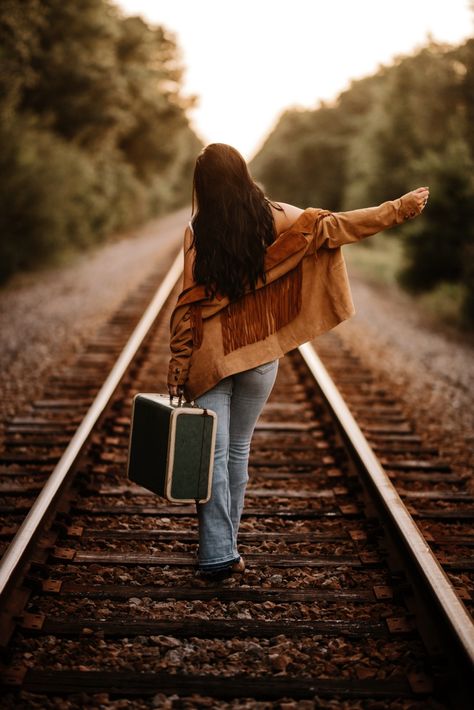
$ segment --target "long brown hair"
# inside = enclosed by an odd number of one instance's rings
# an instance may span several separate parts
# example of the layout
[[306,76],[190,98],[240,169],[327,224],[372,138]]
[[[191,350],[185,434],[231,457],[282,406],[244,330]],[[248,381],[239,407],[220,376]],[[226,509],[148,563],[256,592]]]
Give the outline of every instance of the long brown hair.
[[275,240],[275,228],[269,200],[251,177],[246,162],[239,152],[227,144],[214,143],[207,146],[196,159],[193,183],[193,216],[192,223],[194,235],[192,244],[195,248],[193,274],[195,282],[205,286],[208,297],[212,298],[218,293],[231,299],[237,299],[249,288],[254,289],[258,278],[265,280],[264,265],[265,248]]

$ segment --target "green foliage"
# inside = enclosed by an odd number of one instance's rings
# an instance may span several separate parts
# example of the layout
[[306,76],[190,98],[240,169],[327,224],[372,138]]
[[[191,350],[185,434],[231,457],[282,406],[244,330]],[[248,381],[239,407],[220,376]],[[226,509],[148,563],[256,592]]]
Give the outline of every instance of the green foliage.
[[397,230],[394,238],[402,240],[405,255],[397,279],[411,292],[424,293],[442,286],[446,290],[452,284],[461,286],[457,293],[463,294],[460,318],[465,325],[474,321],[474,41],[470,40],[456,48],[430,43],[411,56],[397,58],[392,66],[382,68],[373,76],[355,82],[329,107],[324,105],[314,111],[286,112],[252,163],[252,170],[272,197],[304,206],[313,205],[335,210],[359,208],[394,198],[420,185],[430,185],[430,200],[423,216]]
[[456,63],[448,58],[445,51],[437,45],[430,45],[413,56],[400,60],[389,69],[383,71],[383,80],[372,93],[369,112],[350,142],[348,148],[348,178],[345,205],[350,208],[373,202],[377,203],[401,194],[414,187],[415,175],[414,166],[422,154],[428,151],[437,153],[444,148],[447,133],[454,128],[458,120],[457,89],[458,77]]
[[16,0],[3,0],[0,7],[0,102],[4,116],[11,117],[25,90],[33,85],[37,76],[32,60],[33,54],[38,50],[39,38],[39,33],[44,24],[44,20],[40,8],[40,0],[24,0],[20,2]]
[[330,209],[337,209],[341,201],[345,167],[345,151],[344,120],[340,110],[323,106],[315,112],[289,111],[283,114],[275,131],[251,165],[252,170],[268,192],[277,200],[304,205],[324,205]]
[[0,128],[3,150],[0,156],[0,282],[17,271],[46,262],[61,250],[84,249],[102,240],[114,232],[181,205],[189,199],[188,188],[195,156],[201,146],[189,125],[185,112],[193,101],[182,96],[179,54],[174,38],[161,27],[151,27],[139,18],[123,18],[108,0],[84,0],[80,3],[66,3],[61,0],[6,0],[0,6]]
[[16,271],[43,263],[54,253],[69,246],[83,247],[92,241],[92,228],[95,214],[100,210],[95,193],[95,172],[92,164],[76,147],[69,145],[43,129],[39,129],[30,122],[17,119],[14,126],[2,121],[0,132],[4,148],[0,154],[0,230],[2,237],[0,244],[0,279],[4,279]]
[[79,3],[66,3],[61,0],[39,0],[41,15],[44,21],[38,32],[38,41],[31,58],[37,78],[23,93],[19,108],[23,111],[40,117],[42,124],[49,127],[63,137],[91,150],[99,150],[106,144],[110,145],[116,138],[116,134],[127,120],[125,100],[126,94],[123,79],[117,70],[116,45],[119,35],[119,20],[105,2],[94,0],[83,0]]
[[460,99],[465,115],[465,136],[470,149],[471,156],[474,156],[474,39],[470,39],[462,46],[453,52],[453,59],[458,62],[457,67],[461,76],[460,81]]
[[464,315],[474,321],[474,312],[469,306],[474,297],[473,269],[474,225],[474,163],[466,142],[462,140],[452,140],[440,153],[428,152],[417,164],[417,169],[427,176],[427,182],[430,186],[430,205],[423,218],[408,225],[404,236],[406,260],[406,264],[399,274],[400,283],[413,292],[423,292],[434,288],[437,284],[445,281],[464,284],[467,288]]
[[[141,178],[146,179],[164,171],[173,164],[181,135],[178,129],[187,127],[187,121],[183,110],[191,105],[191,101],[184,101],[179,94],[179,82],[181,78],[181,70],[177,62],[175,45],[171,38],[160,28],[151,29],[139,18],[127,18],[122,24],[122,30],[118,45],[118,56],[122,75],[126,82],[127,90],[127,112],[129,123],[120,140],[120,147]],[[159,92],[151,91],[152,87],[161,87]]]

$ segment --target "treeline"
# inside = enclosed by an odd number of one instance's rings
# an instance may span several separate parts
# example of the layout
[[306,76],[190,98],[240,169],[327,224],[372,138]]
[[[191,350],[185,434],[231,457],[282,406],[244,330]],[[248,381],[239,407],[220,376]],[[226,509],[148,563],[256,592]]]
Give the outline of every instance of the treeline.
[[0,252],[0,283],[17,271],[43,263],[62,250],[83,249],[144,220],[184,204],[190,197],[188,192],[195,157],[201,143],[190,127],[185,113],[194,99],[182,96],[180,56],[174,37],[161,27],[151,27],[138,17],[123,17],[108,0],[83,0],[74,3],[61,0],[4,0],[0,5]]
[[405,259],[397,275],[401,285],[414,292],[428,292],[444,284],[457,284],[461,290],[461,322],[474,324],[474,39],[456,48],[430,43],[411,56],[400,58],[390,66],[381,68],[375,75],[354,82],[330,105],[322,105],[314,111],[290,110],[283,114],[274,130],[251,165],[252,172],[273,198],[295,203],[301,206],[319,206],[336,211],[368,206],[396,197],[419,185],[430,185],[430,204],[422,217],[405,225],[394,233],[394,238],[403,239]]

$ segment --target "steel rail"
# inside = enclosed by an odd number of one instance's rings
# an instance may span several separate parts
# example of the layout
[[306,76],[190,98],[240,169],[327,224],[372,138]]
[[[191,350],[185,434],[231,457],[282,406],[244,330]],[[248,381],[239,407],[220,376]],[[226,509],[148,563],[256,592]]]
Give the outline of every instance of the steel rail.
[[[474,624],[466,609],[457,596],[446,574],[429,547],[386,473],[371,448],[350,411],[311,344],[307,342],[298,349],[331,411],[346,442],[369,480],[380,502],[399,534],[427,588],[439,607],[445,622],[457,639],[465,661],[474,668]],[[82,452],[97,422],[104,412],[123,377],[170,294],[182,272],[182,256],[181,249],[158,290],[128,340],[117,360],[38,497],[20,527],[0,562],[0,598],[2,602],[23,568],[27,554],[67,483],[74,465]]]
[[28,552],[40,533],[44,524],[69,479],[69,475],[99,419],[108,405],[112,396],[165,303],[182,272],[182,253],[181,248],[171,267],[121,352],[119,356],[61,457],[11,542],[0,562],[0,599],[2,603],[21,572]]
[[346,403],[311,344],[306,343],[298,349],[331,411],[346,444],[359,463],[359,468],[368,479],[372,491],[377,496],[379,503],[391,520],[411,558],[412,562],[449,630],[454,633],[466,667],[474,669],[474,623],[468,611],[457,595],[448,577],[425,540],[421,532],[408,511],[386,472],[379,461],[350,411]]

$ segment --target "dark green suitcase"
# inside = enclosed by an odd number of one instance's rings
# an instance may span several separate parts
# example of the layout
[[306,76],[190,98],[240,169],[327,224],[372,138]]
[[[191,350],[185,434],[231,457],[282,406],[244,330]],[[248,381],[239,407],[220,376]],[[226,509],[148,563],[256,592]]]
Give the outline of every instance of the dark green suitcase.
[[130,480],[173,502],[207,502],[211,494],[212,477],[217,421],[216,413],[190,404],[172,403],[167,395],[142,393],[134,395],[128,457],[127,475]]

